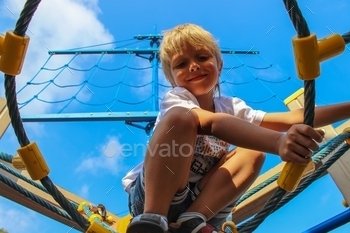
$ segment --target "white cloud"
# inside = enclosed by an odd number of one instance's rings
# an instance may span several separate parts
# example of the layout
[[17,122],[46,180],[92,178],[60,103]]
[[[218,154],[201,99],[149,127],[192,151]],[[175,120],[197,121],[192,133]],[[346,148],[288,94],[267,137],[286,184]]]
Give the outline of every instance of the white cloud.
[[[51,0],[41,2],[36,11],[29,26],[27,34],[30,38],[30,41],[22,72],[16,79],[18,90],[26,84],[40,69],[49,56],[48,49],[55,50],[66,49],[85,46],[113,41],[113,37],[99,20],[97,16],[101,11],[98,6],[98,0]],[[25,2],[24,0],[6,0],[0,7],[0,12],[5,13],[0,16],[0,20],[12,20],[11,25],[15,25],[15,21],[17,20]],[[77,92],[79,87],[67,89],[55,88],[52,84],[37,97],[50,101],[72,97]],[[57,106],[40,102],[34,100],[27,106],[22,109],[22,113],[34,113],[38,114],[48,112]],[[83,74],[78,72],[71,73],[67,68],[60,77],[60,84],[65,84],[80,83],[83,79]],[[18,102],[24,102],[31,98],[39,92],[45,86],[31,86],[23,90],[18,96]],[[54,56],[54,59],[50,60],[49,66],[53,68],[60,67],[66,64],[71,57],[63,56]],[[41,72],[34,81],[39,82],[52,79],[56,73],[52,72]],[[82,95],[78,95],[83,99],[88,99],[89,95],[88,90],[83,90]],[[72,62],[72,66],[79,68],[81,64]]]
[[43,124],[38,122],[32,122],[24,124],[24,127],[28,135],[32,135],[40,137],[47,137],[49,136],[45,130]]
[[328,192],[324,193],[322,193],[324,194],[320,196],[320,205],[324,206],[328,206],[327,205],[332,195],[332,193]]
[[29,228],[31,232],[39,232],[40,221],[37,214],[34,212],[26,209],[22,210],[10,207],[2,203],[0,203],[0,229],[1,227],[12,233],[20,233],[27,232]]
[[82,173],[87,174],[85,173],[96,175],[104,173],[110,173],[108,174],[118,175],[122,170],[120,170],[123,157],[123,147],[125,146],[120,143],[116,137],[111,137],[102,145],[98,149],[97,153],[92,153],[88,158],[84,158],[77,167],[75,171],[78,173]]
[[80,189],[78,192],[79,196],[81,196],[83,198],[88,199],[90,190],[90,185],[84,184]]

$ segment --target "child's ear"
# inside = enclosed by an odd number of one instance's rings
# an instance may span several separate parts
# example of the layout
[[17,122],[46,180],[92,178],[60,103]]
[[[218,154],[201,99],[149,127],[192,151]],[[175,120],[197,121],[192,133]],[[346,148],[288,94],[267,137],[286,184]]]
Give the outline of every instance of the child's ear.
[[222,60],[218,62],[220,63],[218,65],[219,71],[219,76],[221,76],[221,74],[223,67],[223,60]]

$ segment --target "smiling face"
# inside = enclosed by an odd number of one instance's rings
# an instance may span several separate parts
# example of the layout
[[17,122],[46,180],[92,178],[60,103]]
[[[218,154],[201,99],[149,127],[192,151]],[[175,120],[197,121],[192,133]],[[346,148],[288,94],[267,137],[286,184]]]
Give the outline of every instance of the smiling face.
[[220,48],[211,33],[199,26],[194,24],[181,24],[165,32],[163,38],[160,48],[159,53],[163,71],[167,79],[173,87],[178,86],[182,86],[186,88],[196,96],[213,91],[212,94],[216,91],[220,92],[218,81],[223,64]]
[[173,55],[170,60],[170,67],[171,75],[173,79],[173,86],[183,87],[190,91],[194,96],[199,97],[205,95],[214,95],[215,87],[218,83],[219,73],[221,68],[215,56],[211,50],[205,46],[194,47],[186,42],[179,52]]

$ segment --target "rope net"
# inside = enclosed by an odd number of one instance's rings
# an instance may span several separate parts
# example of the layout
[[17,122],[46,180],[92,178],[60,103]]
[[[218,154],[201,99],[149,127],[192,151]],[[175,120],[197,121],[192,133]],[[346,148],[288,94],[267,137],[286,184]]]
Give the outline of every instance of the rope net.
[[[101,54],[81,54],[49,55],[48,59],[35,75],[21,87],[17,91],[19,109],[25,114],[63,113],[123,111],[150,111],[156,109],[155,103],[160,101],[165,92],[169,90],[170,86],[162,74],[160,63],[156,67],[148,59],[134,54],[102,54],[106,50],[98,48]],[[283,99],[302,86],[300,81],[285,74],[272,64],[264,59],[262,55],[257,54],[237,55],[224,55],[225,66],[220,80],[222,95],[237,96],[253,106],[262,107],[276,102],[283,107]],[[246,90],[250,88],[262,90],[254,96],[249,95]],[[149,41],[142,41],[137,44],[142,48],[149,48]],[[158,73],[158,81],[151,78],[154,71]],[[93,52],[85,49],[86,53]]]

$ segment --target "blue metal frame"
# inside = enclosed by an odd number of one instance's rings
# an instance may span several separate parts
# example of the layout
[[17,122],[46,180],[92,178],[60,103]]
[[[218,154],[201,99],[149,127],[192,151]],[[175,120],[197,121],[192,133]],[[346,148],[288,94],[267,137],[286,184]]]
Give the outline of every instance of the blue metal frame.
[[[49,55],[61,55],[80,54],[152,54],[156,52],[158,53],[159,49],[157,48],[145,48],[137,49],[129,48],[125,48],[123,49],[114,49],[94,50],[78,50],[80,49],[74,50],[52,50],[48,51]],[[225,49],[221,50],[222,55],[223,54],[230,54],[255,55],[259,54],[259,51],[254,51],[234,50]]]
[[306,233],[321,233],[328,232],[337,228],[349,222],[350,222],[350,209],[347,209],[347,210],[325,221],[303,232]]
[[[163,35],[154,33],[156,34],[139,35],[135,35],[133,39],[142,40],[150,40],[150,48],[145,48],[137,49],[133,48],[113,49],[84,49],[62,50],[51,50],[47,53],[51,55],[61,55],[84,54],[135,54],[135,55],[149,60],[152,64],[153,69],[152,72],[152,78],[153,82],[152,91],[154,97],[153,102],[152,111],[144,112],[105,112],[83,113],[38,114],[34,115],[23,115],[22,118],[23,122],[48,122],[93,121],[125,121],[127,124],[144,129],[148,132],[150,126],[154,123],[159,111],[158,79],[159,55],[158,56],[160,41],[163,37]],[[222,54],[232,54],[255,55],[260,53],[257,51],[251,51],[223,49],[221,50]],[[133,122],[146,122],[150,123],[146,127],[139,125]],[[150,55],[148,58],[141,55]]]
[[144,112],[106,112],[84,113],[70,113],[64,114],[66,113],[54,114],[38,114],[22,115],[22,121],[25,122],[68,122],[72,121],[76,122],[77,121],[112,121],[145,122],[150,122],[155,120],[158,114],[158,111],[146,111]]

